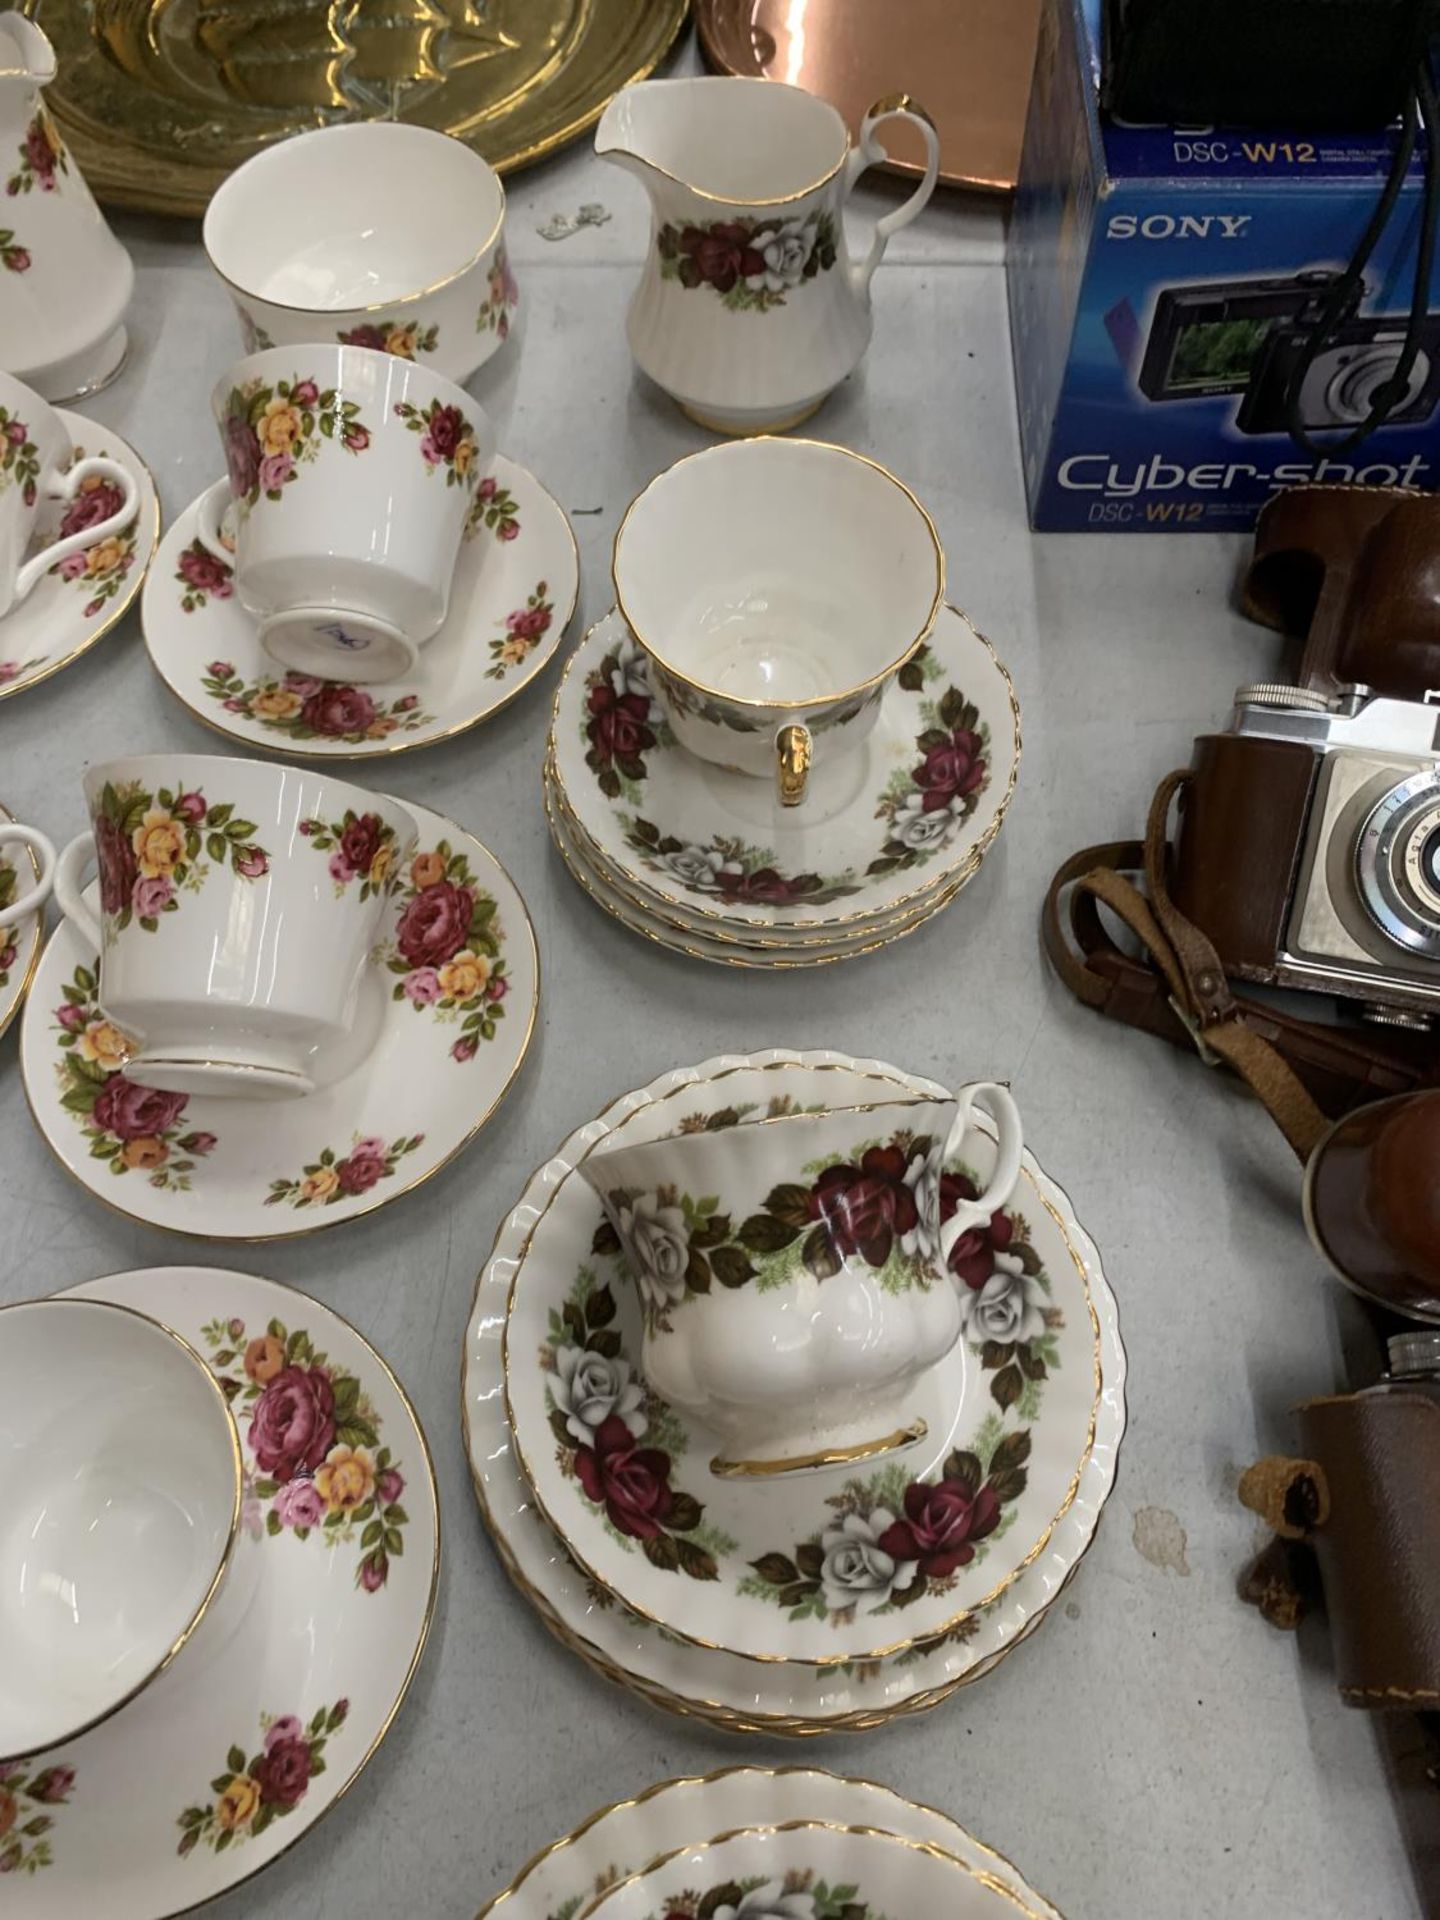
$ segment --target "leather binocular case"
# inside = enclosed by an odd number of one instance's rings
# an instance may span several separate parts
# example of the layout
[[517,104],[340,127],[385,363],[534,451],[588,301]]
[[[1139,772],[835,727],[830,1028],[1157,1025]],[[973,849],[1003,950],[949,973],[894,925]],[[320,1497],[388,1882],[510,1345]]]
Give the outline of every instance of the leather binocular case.
[[[1242,1476],[1238,1496],[1277,1532],[1277,1543],[1259,1556],[1242,1583],[1241,1593],[1279,1627],[1294,1628],[1304,1614],[1309,1572],[1298,1555],[1313,1549],[1329,1622],[1338,1691],[1349,1705],[1396,1712],[1428,1712],[1440,1707],[1440,1399],[1393,1379],[1361,1393],[1312,1400],[1296,1410],[1304,1458],[1264,1458]],[[1392,1359],[1402,1339],[1429,1341],[1440,1354],[1440,1337],[1421,1333],[1392,1341]]]
[[1333,1124],[1315,1146],[1306,1165],[1302,1202],[1306,1227],[1315,1248],[1345,1283],[1380,1306],[1412,1318],[1440,1324],[1440,1091],[1430,1089],[1361,1107]]

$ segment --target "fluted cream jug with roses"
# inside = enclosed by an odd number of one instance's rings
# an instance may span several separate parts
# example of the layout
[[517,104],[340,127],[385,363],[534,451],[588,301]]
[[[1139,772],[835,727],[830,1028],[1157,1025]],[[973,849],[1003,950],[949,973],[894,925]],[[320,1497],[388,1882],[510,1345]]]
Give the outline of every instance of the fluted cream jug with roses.
[[[836,108],[797,87],[770,80],[704,77],[642,82],[623,89],[609,104],[597,128],[596,152],[637,175],[651,196],[651,246],[627,319],[628,338],[637,364],[699,424],[727,434],[780,431],[806,418],[862,360],[872,332],[870,286],[891,235],[917,217],[935,189],[939,162],[938,136],[923,109],[902,93],[877,101],[866,115],[855,147]],[[918,188],[899,206],[879,219],[864,257],[849,258],[843,208],[861,172],[888,158],[876,130],[895,116],[912,122],[924,137],[928,165]]]
[[719,1475],[770,1475],[853,1463],[901,1449],[925,1435],[911,1405],[913,1384],[964,1336],[971,1342],[987,1337],[1001,1288],[1019,1289],[1010,1309],[1039,1320],[1040,1283],[998,1271],[978,1289],[969,1282],[966,1256],[1012,1194],[1022,1169],[1022,1128],[1015,1102],[1004,1085],[978,1081],[949,1098],[924,1097],[739,1120],[723,1112],[668,1139],[598,1148],[578,1169],[600,1199],[630,1268],[644,1318],[642,1365],[654,1392],[708,1425],[722,1442],[710,1467]]

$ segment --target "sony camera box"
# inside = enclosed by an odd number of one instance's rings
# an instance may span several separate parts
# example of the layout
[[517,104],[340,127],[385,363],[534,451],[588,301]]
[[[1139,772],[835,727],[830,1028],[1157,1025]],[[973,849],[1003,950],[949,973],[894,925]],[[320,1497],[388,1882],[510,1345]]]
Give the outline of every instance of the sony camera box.
[[1270,494],[1308,480],[1432,487],[1440,473],[1440,312],[1427,316],[1409,381],[1384,424],[1352,450],[1325,451],[1366,418],[1401,354],[1411,302],[1424,169],[1418,149],[1393,214],[1338,325],[1299,382],[1299,411],[1310,449],[1289,432],[1287,398],[1322,304],[1349,262],[1389,174],[1399,129],[1348,136],[1117,125],[1099,114],[1099,0],[1049,0],[1043,18],[1008,247],[1007,274],[1021,446],[1032,524],[1039,530],[1249,529]]

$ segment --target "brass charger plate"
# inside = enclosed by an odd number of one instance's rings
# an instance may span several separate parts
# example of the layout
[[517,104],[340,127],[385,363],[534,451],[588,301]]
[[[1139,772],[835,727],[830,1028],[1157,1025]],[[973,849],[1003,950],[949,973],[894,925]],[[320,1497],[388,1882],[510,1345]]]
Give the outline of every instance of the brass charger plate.
[[47,91],[48,102],[93,191],[109,205],[197,216],[226,175],[260,149],[292,133],[338,121],[388,117],[444,130],[465,140],[501,173],[543,156],[591,126],[616,91],[651,72],[673,43],[686,14],[686,0],[89,0],[29,0],[28,10],[56,44],[59,77]]
[[[1038,30],[1039,0],[693,0],[697,30],[707,62],[721,72],[793,82],[829,101],[841,112],[854,135],[868,107],[885,95],[908,91],[929,113],[939,131],[943,183],[1006,192],[1016,185]],[[922,145],[914,130],[890,124],[881,134],[901,171],[919,172],[925,164]]]

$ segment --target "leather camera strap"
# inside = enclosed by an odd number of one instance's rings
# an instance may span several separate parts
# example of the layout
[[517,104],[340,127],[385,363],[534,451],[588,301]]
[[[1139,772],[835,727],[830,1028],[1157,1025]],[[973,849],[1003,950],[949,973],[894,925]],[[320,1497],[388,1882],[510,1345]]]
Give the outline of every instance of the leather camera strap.
[[[1235,993],[1210,940],[1174,906],[1169,891],[1167,829],[1170,807],[1191,776],[1183,770],[1164,779],[1152,800],[1145,842],[1121,841],[1087,848],[1068,859],[1052,879],[1041,924],[1047,953],[1060,979],[1080,1001],[1101,1013],[1180,1045],[1193,1045],[1207,1064],[1226,1064],[1250,1085],[1303,1163],[1336,1115],[1362,1100],[1406,1091],[1428,1080],[1415,1060],[1416,1036],[1407,1036],[1411,1057],[1400,1051],[1405,1041],[1363,1038],[1347,1030],[1302,1021]],[[1098,907],[1110,910],[1140,942],[1145,958],[1125,954],[1107,934]],[[1071,937],[1067,937],[1061,901],[1068,888]],[[1143,873],[1145,893],[1124,875]]]

